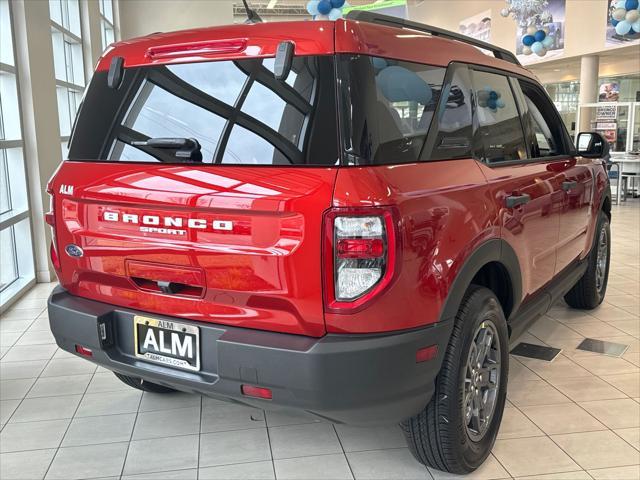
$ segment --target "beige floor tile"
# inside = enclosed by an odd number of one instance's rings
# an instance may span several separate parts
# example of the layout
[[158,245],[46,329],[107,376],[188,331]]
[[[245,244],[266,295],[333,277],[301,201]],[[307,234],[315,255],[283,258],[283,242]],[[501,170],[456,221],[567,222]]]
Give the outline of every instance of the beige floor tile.
[[577,363],[595,375],[610,375],[630,373],[639,373],[640,370],[634,365],[621,358],[612,357],[604,355],[593,355],[595,356],[574,357],[573,361]]
[[582,407],[607,426],[612,429],[616,429],[636,427],[640,426],[640,409],[637,404],[631,399],[617,399],[613,400],[602,400],[579,403]]
[[636,318],[625,320],[621,320],[611,323],[617,328],[622,331],[628,334],[636,337],[640,336],[640,321]]
[[606,430],[606,427],[587,412],[579,406],[573,403],[565,404],[522,407],[521,409],[523,413],[548,435],[566,433],[572,433],[602,430]]
[[625,394],[602,379],[594,376],[590,377],[552,380],[551,383],[561,392],[575,402],[584,401],[608,399],[624,398]]
[[544,380],[520,382],[513,382],[510,380],[508,387],[508,400],[516,406],[543,405],[548,405],[571,402],[572,401]]
[[516,480],[593,480],[591,476],[584,470],[573,472],[566,472],[549,474],[541,475],[528,476],[524,477],[517,477]]
[[546,343],[555,339],[566,338],[572,339],[576,338],[580,338],[583,336],[574,330],[557,321],[547,317],[542,317],[535,322],[528,330],[529,333]]
[[516,356],[510,355],[509,372],[509,382],[519,382],[537,380],[541,380],[541,378],[531,370],[525,366],[520,362]]
[[517,408],[513,407],[505,407],[503,417],[497,439],[519,438],[523,438],[539,436],[543,436],[544,434],[540,429]]
[[633,465],[635,466],[618,467],[588,470],[588,473],[596,480],[640,480],[640,465]]
[[555,435],[551,437],[553,441],[563,449],[568,454],[584,469],[602,468],[633,465],[639,461],[638,455],[638,451],[636,450],[614,433],[610,431],[599,431],[595,432],[589,432]]
[[564,378],[588,377],[592,375],[590,372],[583,368],[573,361],[562,355],[558,355],[552,362],[548,362],[540,360],[523,358],[522,363],[544,379],[548,380]]
[[640,449],[640,427],[634,427],[636,428],[619,429],[613,431],[626,441],[639,451]]
[[548,437],[534,437],[532,438],[497,440],[493,449],[493,453],[497,459],[507,470],[513,476],[523,476],[576,471],[581,468]]
[[603,376],[601,378],[630,397],[640,397],[640,373],[630,373],[632,374],[610,375]]
[[623,332],[612,324],[600,320],[594,319],[594,322],[572,324],[571,328],[585,337],[594,338],[599,338],[605,336],[614,336],[619,335]]

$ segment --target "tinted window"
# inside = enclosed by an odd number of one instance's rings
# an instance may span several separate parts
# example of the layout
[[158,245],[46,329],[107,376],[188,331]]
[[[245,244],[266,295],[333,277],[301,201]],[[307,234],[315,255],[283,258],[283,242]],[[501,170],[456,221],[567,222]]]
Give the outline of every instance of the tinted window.
[[562,123],[558,117],[553,105],[541,89],[525,81],[517,81],[516,89],[521,88],[522,92],[523,117],[528,124],[531,131],[530,136],[530,152],[532,158],[545,157],[566,154],[567,152],[563,138],[564,133]]
[[413,162],[417,161],[438,102],[445,72],[445,68],[361,55],[339,55],[338,72],[341,89],[340,93],[344,148],[348,164],[388,164]]
[[273,59],[250,59],[131,68],[126,69],[122,85],[116,90],[107,87],[107,72],[96,72],[81,108],[70,145],[69,158],[73,160],[101,160],[147,162],[180,162],[175,149],[151,147],[141,144],[150,138],[194,138],[200,143],[203,163],[258,164],[334,165],[338,163],[338,142],[335,112],[335,77],[332,56],[296,57],[286,82],[277,81],[273,75]]
[[471,82],[467,66],[451,66],[447,74],[435,113],[434,118],[423,153],[422,159],[429,160],[440,160],[467,157],[471,157],[475,154],[472,150],[474,132],[473,127],[473,111]]
[[501,75],[480,71],[473,71],[472,74],[474,94],[476,99],[476,113],[478,121],[480,139],[482,144],[484,162],[493,163],[525,159],[527,154],[521,122],[516,102],[507,78]]

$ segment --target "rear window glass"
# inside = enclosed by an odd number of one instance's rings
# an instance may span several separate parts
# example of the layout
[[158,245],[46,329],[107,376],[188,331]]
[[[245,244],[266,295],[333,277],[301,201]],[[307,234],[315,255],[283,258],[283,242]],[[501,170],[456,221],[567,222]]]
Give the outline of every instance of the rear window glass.
[[200,160],[194,157],[181,157],[175,147],[144,145],[151,139],[196,139],[199,145],[203,163],[247,165],[334,165],[339,163],[335,102],[335,77],[332,56],[307,56],[294,58],[291,72],[285,82],[273,77],[273,59],[249,59],[170,65],[159,65],[126,69],[123,81],[117,90],[107,86],[107,72],[96,72],[82,104],[70,143],[69,160],[85,160],[182,163]]
[[437,105],[442,87],[446,68],[362,55],[339,55],[338,69],[341,87],[340,98],[341,104],[340,111],[343,116],[343,140],[347,165],[408,163],[417,161],[421,151]]

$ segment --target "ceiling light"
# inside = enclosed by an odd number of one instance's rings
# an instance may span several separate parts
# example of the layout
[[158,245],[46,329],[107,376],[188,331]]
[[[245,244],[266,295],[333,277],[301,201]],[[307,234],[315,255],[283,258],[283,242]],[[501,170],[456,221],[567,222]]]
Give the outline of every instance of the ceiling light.
[[266,8],[269,9],[273,9],[277,3],[278,0],[270,0]]

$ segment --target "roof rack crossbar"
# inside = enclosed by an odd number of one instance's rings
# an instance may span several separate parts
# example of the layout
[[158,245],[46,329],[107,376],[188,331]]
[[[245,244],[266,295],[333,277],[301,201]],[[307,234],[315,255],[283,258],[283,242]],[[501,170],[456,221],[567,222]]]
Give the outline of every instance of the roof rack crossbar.
[[509,51],[486,42],[468,37],[464,35],[440,28],[404,19],[367,11],[353,10],[347,14],[346,18],[350,20],[381,24],[394,27],[405,28],[428,33],[432,35],[463,42],[492,52],[496,58],[504,60],[513,63],[517,65],[521,65],[515,55]]

